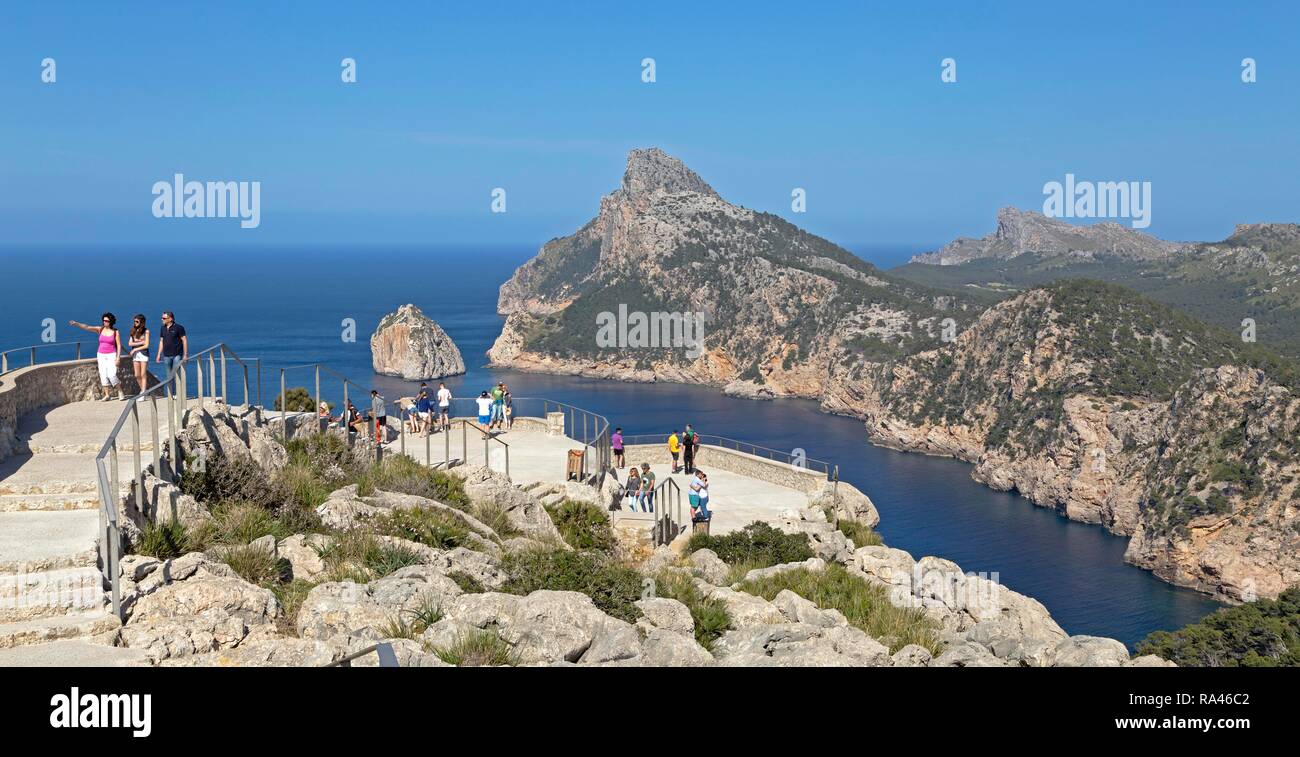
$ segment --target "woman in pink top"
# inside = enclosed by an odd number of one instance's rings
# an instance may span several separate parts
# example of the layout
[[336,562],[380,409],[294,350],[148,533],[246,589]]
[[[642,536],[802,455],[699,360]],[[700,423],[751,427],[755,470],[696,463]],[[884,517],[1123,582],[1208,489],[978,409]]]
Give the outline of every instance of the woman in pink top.
[[115,327],[116,321],[115,317],[110,311],[102,314],[101,325],[97,327],[74,321],[68,323],[73,326],[99,335],[97,356],[99,375],[103,392],[102,401],[112,400],[111,391],[117,387],[118,399],[125,399],[117,374],[119,357],[122,351],[120,333]]

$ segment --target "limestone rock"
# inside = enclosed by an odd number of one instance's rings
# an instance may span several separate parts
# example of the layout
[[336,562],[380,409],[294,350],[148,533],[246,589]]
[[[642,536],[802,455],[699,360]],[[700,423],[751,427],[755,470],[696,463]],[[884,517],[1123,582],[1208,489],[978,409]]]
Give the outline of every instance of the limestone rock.
[[706,548],[691,553],[688,558],[688,562],[697,574],[710,584],[723,585],[726,581],[730,568],[728,564],[720,559],[714,551]]
[[562,538],[544,507],[535,496],[515,486],[501,473],[482,465],[468,465],[453,468],[450,473],[462,479],[466,493],[476,506],[491,505],[505,509],[510,524],[528,537],[551,543],[562,543]]
[[588,596],[575,592],[541,590],[524,597],[497,593],[469,594],[458,597],[446,607],[446,617],[483,629],[494,628],[519,656],[521,663],[578,661],[611,619],[597,608]]
[[329,544],[329,538],[320,534],[297,534],[280,541],[277,546],[278,554],[290,562],[293,578],[314,581],[325,573],[326,567],[319,553]]
[[929,665],[932,658],[931,653],[925,648],[915,644],[909,644],[900,649],[891,656],[893,667],[925,667]]
[[376,373],[401,377],[410,380],[438,378],[465,373],[465,366],[460,350],[440,326],[423,314],[417,306],[408,304],[382,318],[370,341],[373,368]]
[[660,627],[650,631],[642,643],[640,662],[643,666],[662,667],[694,667],[711,665],[714,661],[713,655],[694,640],[691,635],[676,633]]
[[855,627],[845,626],[825,628],[799,623],[765,624],[729,631],[713,644],[713,653],[720,665],[729,666],[859,667],[864,666],[878,667],[889,666],[892,662],[887,648]]
[[1055,667],[1121,667],[1127,665],[1130,659],[1127,649],[1120,641],[1107,638],[1080,635],[1071,637],[1061,641],[1056,648]]
[[652,629],[657,628],[687,636],[694,636],[694,621],[689,609],[678,600],[667,598],[648,598],[636,601],[635,606],[643,612],[643,617],[639,619],[637,625],[648,633]]

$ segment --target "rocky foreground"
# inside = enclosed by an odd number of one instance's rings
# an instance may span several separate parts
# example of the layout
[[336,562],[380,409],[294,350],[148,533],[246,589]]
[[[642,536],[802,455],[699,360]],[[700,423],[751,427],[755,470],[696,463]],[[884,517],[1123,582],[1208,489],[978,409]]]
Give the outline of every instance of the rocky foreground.
[[[586,503],[602,519],[612,492],[570,483],[519,487],[483,466],[452,469],[464,495],[454,503],[378,489],[362,494],[357,484],[336,489],[314,510],[324,531],[227,544],[166,559],[130,554],[120,562],[127,621],[97,640],[145,652],[143,664],[167,666],[322,666],[384,640],[392,644],[402,665],[433,667],[476,664],[614,666],[1056,666],[1150,666],[1171,664],[1152,656],[1131,659],[1123,644],[1111,639],[1066,635],[1040,603],[979,576],[967,576],[950,560],[913,556],[885,546],[858,546],[834,524],[851,516],[864,527],[878,518],[868,499],[848,489],[843,497],[823,491],[806,510],[784,512],[772,525],[784,533],[806,538],[812,558],[753,569],[741,576],[709,549],[690,550],[684,538],[651,552],[630,532],[621,533],[607,559],[638,571],[649,588],[624,619],[599,609],[596,598],[573,590],[508,591],[510,562],[522,555],[575,549],[563,541],[546,503]],[[873,638],[835,608],[822,607],[787,589],[768,599],[737,588],[792,572],[812,576],[834,572],[882,590],[892,605],[913,609],[933,640],[929,648],[890,636]],[[182,440],[188,455],[237,459],[271,473],[284,473],[287,456],[254,415],[240,417],[221,406],[193,413]],[[381,533],[375,526],[400,513],[444,516],[467,534],[462,546],[446,549]],[[155,479],[153,493],[176,505],[153,513],[156,519],[199,527],[216,517],[203,504]],[[725,608],[726,626],[702,644],[692,606],[654,591],[672,581],[683,582],[696,600]],[[275,587],[311,587],[294,601],[240,575],[261,554],[278,566]],[[337,556],[358,538],[370,539],[366,551],[351,552],[342,565]],[[373,554],[387,550],[404,558],[379,570]],[[375,665],[377,657],[368,654],[352,664]],[[140,507],[123,513],[140,521]]]

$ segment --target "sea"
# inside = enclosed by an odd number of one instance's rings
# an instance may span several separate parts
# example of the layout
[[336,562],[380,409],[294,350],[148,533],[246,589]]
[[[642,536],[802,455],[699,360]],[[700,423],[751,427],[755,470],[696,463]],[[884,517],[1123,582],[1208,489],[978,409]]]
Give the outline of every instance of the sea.
[[[414,383],[372,373],[368,340],[383,315],[412,302],[442,326],[462,350],[468,373],[445,380],[456,397],[469,397],[499,381],[507,381],[515,397],[540,397],[566,402],[604,415],[628,434],[664,434],[689,422],[699,431],[781,450],[803,449],[808,457],[839,466],[840,477],[870,495],[881,515],[879,531],[886,544],[919,556],[938,555],[1041,601],[1068,633],[1114,637],[1132,647],[1152,631],[1177,629],[1222,606],[1207,596],[1171,585],[1122,561],[1127,540],[1095,526],[1070,521],[1013,493],[995,492],[973,481],[967,463],[872,447],[859,420],[820,413],[813,400],[755,401],[725,397],[715,388],[663,383],[643,384],[488,369],[485,354],[500,331],[503,318],[496,313],[498,287],[537,249],[529,245],[240,247],[11,247],[0,249],[0,350],[56,341],[90,340],[94,336],[67,326],[70,319],[94,324],[108,310],[126,327],[134,313],[144,313],[156,335],[161,311],[170,309],[187,329],[192,353],[222,341],[245,359],[260,358],[262,399],[269,406],[279,387],[281,368],[319,362],[363,387],[374,387],[390,399],[413,393]],[[308,368],[286,372],[286,385],[313,387],[314,373]],[[906,259],[885,249],[858,254],[887,266]],[[332,403],[341,401],[341,383],[327,375],[321,389]],[[41,360],[71,358],[71,348],[53,347],[40,351]]]

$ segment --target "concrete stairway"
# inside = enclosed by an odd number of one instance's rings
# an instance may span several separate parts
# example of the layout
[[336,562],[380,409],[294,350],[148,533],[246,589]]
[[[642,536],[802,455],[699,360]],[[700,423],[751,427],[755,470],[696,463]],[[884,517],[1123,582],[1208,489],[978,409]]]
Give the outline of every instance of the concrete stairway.
[[[98,564],[99,512],[94,456],[123,409],[123,402],[82,402],[34,411],[18,421],[19,447],[29,452],[0,461],[0,653],[0,665],[19,664],[59,656],[59,664],[113,664],[126,661],[133,656],[119,653],[112,647],[87,643],[86,637],[117,628],[118,620],[109,612],[104,583]],[[121,489],[125,491],[131,478],[131,454],[123,457]],[[60,653],[56,656],[48,643],[65,639],[80,639],[79,643],[58,642]]]

